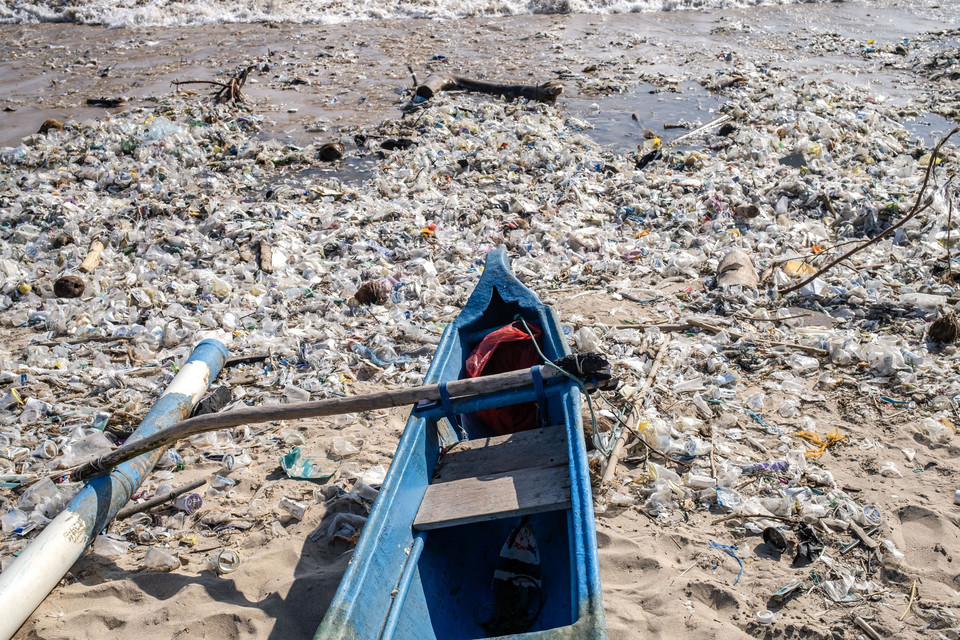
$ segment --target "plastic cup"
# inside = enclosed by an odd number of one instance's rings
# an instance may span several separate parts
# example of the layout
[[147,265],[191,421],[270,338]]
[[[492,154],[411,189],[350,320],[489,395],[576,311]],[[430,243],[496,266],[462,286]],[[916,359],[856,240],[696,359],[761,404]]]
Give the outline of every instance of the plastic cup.
[[187,514],[191,514],[198,510],[202,505],[203,500],[201,495],[197,493],[188,493],[177,497],[174,504],[179,509],[186,512]]
[[863,506],[863,516],[866,526],[875,527],[880,525],[882,521],[882,516],[880,511],[876,506],[870,505]]
[[227,549],[219,552],[214,559],[214,566],[218,574],[222,575],[230,573],[236,570],[240,565],[240,555],[234,550]]

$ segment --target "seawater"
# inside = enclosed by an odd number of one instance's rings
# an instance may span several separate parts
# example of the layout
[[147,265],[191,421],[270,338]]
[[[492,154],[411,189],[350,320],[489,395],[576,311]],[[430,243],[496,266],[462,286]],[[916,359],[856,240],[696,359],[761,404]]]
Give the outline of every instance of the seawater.
[[1,0],[0,5],[0,23],[69,22],[112,27],[177,26],[234,23],[275,22],[305,24],[331,24],[362,20],[423,18],[434,19],[452,19],[465,17],[568,13],[611,14],[682,10],[697,10],[826,2],[830,0],[378,0],[136,0]]

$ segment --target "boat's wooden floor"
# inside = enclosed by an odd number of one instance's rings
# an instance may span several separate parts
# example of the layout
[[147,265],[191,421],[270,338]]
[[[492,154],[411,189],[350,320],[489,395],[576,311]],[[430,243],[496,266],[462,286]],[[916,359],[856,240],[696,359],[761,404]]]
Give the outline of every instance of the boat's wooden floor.
[[568,508],[571,500],[566,434],[564,426],[554,426],[502,436],[457,442],[439,459],[432,484],[428,487],[414,522],[414,529],[425,530]]

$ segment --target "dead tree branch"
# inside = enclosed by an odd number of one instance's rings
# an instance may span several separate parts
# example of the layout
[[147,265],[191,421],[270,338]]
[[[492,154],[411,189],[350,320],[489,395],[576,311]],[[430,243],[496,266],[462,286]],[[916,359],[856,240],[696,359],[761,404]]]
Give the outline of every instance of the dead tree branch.
[[255,67],[253,64],[239,71],[226,82],[203,80],[173,81],[178,90],[181,85],[198,84],[204,84],[219,87],[219,90],[214,94],[213,98],[215,104],[231,103],[237,105],[245,102],[245,98],[241,92],[250,73]]
[[931,206],[932,198],[924,202],[924,198],[930,178],[936,165],[940,150],[945,143],[956,133],[960,131],[960,127],[955,127],[935,146],[922,184],[914,204],[910,211],[902,220],[882,231],[875,237],[855,247],[827,264],[812,275],[798,283],[781,291],[782,296],[793,292],[812,282],[838,264],[864,249],[880,241],[880,240],[904,225]]

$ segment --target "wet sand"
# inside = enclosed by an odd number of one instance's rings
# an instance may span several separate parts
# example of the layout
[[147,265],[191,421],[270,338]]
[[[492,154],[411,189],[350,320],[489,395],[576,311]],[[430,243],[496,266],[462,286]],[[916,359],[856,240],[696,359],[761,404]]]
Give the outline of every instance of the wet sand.
[[[49,117],[69,123],[109,115],[112,110],[87,106],[88,99],[125,98],[127,107],[151,106],[157,98],[174,90],[174,81],[221,81],[249,63],[260,65],[245,89],[252,110],[271,119],[271,134],[302,142],[376,124],[397,114],[412,83],[411,69],[420,81],[434,71],[520,84],[565,79],[565,91],[559,103],[583,115],[606,111],[605,98],[642,82],[646,77],[697,78],[706,72],[728,70],[742,60],[756,60],[793,70],[802,77],[870,85],[881,95],[930,110],[949,109],[950,95],[935,95],[924,77],[911,72],[908,59],[899,65],[869,53],[870,41],[882,44],[938,40],[928,34],[955,22],[957,9],[919,1],[888,7],[867,7],[858,3],[800,5],[719,11],[615,15],[550,15],[463,19],[454,21],[375,21],[328,26],[277,24],[247,24],[176,28],[113,29],[65,24],[0,25],[0,80],[6,89],[0,100],[0,145],[12,145]],[[697,111],[697,97],[678,92],[651,105],[639,99],[637,107],[657,111],[651,118],[669,119],[678,104],[682,117]],[[638,111],[622,100],[607,113]],[[203,94],[211,90],[201,84],[182,87]],[[617,131],[603,142],[618,141]],[[938,38],[949,43],[949,32]]]

